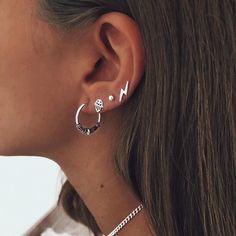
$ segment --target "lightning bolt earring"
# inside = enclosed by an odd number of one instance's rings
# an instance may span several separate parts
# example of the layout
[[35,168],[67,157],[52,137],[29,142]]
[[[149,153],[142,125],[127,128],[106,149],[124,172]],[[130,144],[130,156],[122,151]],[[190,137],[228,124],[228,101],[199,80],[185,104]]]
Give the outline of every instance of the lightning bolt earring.
[[121,102],[124,95],[127,95],[128,91],[129,81],[127,81],[125,88],[126,89],[121,89],[120,94],[119,102]]

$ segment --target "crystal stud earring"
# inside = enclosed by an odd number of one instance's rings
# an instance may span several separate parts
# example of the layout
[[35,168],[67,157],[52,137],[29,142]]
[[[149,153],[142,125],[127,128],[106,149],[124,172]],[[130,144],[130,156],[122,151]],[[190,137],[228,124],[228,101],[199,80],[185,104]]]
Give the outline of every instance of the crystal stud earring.
[[94,102],[96,112],[98,113],[104,108],[103,101],[101,99],[97,99],[95,103]]

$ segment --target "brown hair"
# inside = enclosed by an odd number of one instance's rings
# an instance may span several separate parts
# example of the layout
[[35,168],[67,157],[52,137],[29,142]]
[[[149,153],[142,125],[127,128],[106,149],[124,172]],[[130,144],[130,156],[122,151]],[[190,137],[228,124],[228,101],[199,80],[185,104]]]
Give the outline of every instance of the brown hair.
[[[200,0],[196,1],[186,0],[82,0],[40,0],[41,8],[47,20],[65,30],[69,31],[75,27],[83,26],[92,23],[103,14],[114,11],[119,11],[129,16],[138,23],[143,39],[146,56],[146,63],[145,72],[140,84],[133,95],[124,106],[124,120],[119,144],[113,158],[117,173],[121,175],[144,204],[150,217],[151,224],[157,235],[179,236],[220,235],[235,235],[235,191],[236,134],[236,2],[232,0]],[[66,212],[74,219],[88,225],[97,236],[100,232],[95,220],[82,200],[71,184],[67,181],[64,185],[59,198]]]

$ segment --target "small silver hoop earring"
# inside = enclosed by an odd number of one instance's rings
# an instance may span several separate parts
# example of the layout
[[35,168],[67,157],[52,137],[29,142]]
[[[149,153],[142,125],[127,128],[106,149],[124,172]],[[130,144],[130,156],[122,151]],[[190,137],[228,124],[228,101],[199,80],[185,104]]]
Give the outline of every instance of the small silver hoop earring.
[[83,134],[85,135],[89,135],[93,133],[100,127],[101,123],[101,115],[102,114],[98,113],[98,118],[97,122],[94,126],[89,128],[87,127],[83,127],[83,126],[80,121],[79,118],[80,113],[83,108],[86,104],[82,104],[78,109],[76,113],[75,120],[76,124],[76,128]]

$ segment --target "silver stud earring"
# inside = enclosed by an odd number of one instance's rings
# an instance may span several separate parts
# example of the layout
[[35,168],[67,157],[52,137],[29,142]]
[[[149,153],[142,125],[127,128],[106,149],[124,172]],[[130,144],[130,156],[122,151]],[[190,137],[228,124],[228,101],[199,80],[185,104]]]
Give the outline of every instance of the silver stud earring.
[[121,102],[124,95],[127,95],[128,91],[129,82],[128,80],[124,89],[121,89],[120,94],[119,102]]
[[104,107],[103,102],[101,99],[97,99],[95,103],[94,102],[96,112],[99,113],[103,108]]
[[114,96],[112,95],[109,96],[109,101],[114,101]]

